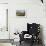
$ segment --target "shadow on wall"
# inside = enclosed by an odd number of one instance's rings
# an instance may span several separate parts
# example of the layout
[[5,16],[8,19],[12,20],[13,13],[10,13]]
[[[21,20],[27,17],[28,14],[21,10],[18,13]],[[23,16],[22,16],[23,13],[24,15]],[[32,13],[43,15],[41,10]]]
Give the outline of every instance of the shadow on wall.
[[42,41],[42,45],[45,46],[44,43],[43,31],[43,27],[44,26],[40,25],[40,38]]

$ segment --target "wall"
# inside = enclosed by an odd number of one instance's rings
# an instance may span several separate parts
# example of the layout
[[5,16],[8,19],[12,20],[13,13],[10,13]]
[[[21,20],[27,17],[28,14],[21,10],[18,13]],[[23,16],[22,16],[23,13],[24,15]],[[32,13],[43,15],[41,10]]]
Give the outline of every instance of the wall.
[[[7,4],[0,4],[0,27],[3,27],[4,25],[6,25],[5,21],[6,22],[5,20],[7,19],[5,18],[6,17],[6,11],[5,11],[8,8],[8,5]],[[9,39],[9,32],[5,31],[2,32],[0,31],[0,39]],[[0,43],[0,46],[12,46],[11,43]],[[8,3],[8,0],[0,0],[0,3]],[[3,18],[1,18],[1,14]],[[1,23],[1,21],[3,21],[3,23]],[[1,19],[4,19],[4,20]],[[2,13],[3,13],[3,14]],[[5,19],[4,18],[5,18]],[[3,24],[3,25],[2,24]],[[2,25],[2,26],[1,25]]]
[[6,31],[7,25],[7,14],[8,4],[0,4],[0,39],[8,39],[9,37],[9,32]]
[[[27,22],[30,23],[37,22],[35,23],[40,23],[42,25],[43,31],[44,40],[46,43],[46,35],[45,37],[46,31],[46,22],[45,9],[45,5],[40,2],[42,1],[38,0],[9,0],[9,30],[11,33],[10,34],[11,38],[15,38],[13,36],[13,34],[17,29],[20,33],[23,29],[24,30],[28,29],[26,28],[27,26]],[[16,10],[22,10],[20,9],[25,10],[26,13],[26,17],[16,17]]]
[[0,0],[0,3],[8,3],[8,0]]

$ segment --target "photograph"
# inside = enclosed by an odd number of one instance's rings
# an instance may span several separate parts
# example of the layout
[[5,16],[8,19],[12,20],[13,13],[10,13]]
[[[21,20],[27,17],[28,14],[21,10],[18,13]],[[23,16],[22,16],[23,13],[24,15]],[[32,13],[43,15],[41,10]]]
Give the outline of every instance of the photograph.
[[25,10],[16,10],[16,16],[25,16]]

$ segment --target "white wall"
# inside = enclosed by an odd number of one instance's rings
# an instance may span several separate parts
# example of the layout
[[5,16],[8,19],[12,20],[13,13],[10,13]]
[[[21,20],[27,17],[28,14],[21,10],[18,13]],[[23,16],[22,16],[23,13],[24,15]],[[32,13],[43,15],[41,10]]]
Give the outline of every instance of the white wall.
[[[32,23],[34,22],[39,23],[43,26],[43,30],[44,40],[46,43],[46,35],[45,37],[46,31],[46,22],[45,9],[45,5],[42,4],[40,0],[9,0],[9,30],[11,33],[10,32],[11,36],[10,34],[11,38],[13,38],[13,34],[17,29],[20,33],[20,31],[28,29],[26,28],[27,26],[27,22]],[[20,9],[25,10],[26,14],[26,17],[21,17],[23,18],[19,17],[16,17],[16,10],[19,10],[17,9],[22,10]]]
[[7,25],[7,14],[8,4],[0,4],[0,39],[8,39],[9,37],[9,33],[10,32],[6,31]]
[[8,3],[8,0],[0,0],[0,3]]
[[[6,4],[0,4],[0,26],[1,28],[5,26],[6,26],[6,17],[5,19],[6,15],[6,10],[8,7],[8,5]],[[0,39],[9,39],[9,32],[5,31],[0,31]],[[12,46],[11,43],[0,43],[0,46]],[[0,0],[0,3],[8,3],[8,0]],[[3,14],[2,15],[2,13],[3,13]]]

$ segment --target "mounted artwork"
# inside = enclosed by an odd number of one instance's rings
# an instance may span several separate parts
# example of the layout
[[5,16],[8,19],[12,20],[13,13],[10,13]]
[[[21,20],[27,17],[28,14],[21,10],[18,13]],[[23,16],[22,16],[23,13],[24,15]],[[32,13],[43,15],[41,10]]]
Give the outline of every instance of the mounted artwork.
[[25,16],[25,10],[16,10],[16,16]]

